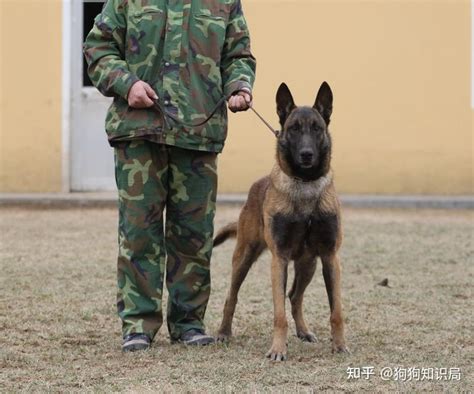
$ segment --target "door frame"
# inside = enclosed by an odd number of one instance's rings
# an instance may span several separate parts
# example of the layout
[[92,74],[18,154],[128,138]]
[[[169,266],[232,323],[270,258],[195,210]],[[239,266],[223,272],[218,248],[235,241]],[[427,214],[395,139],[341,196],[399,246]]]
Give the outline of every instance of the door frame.
[[88,2],[95,3],[103,1],[93,0],[62,0],[62,108],[61,131],[62,143],[61,186],[62,192],[68,193],[74,191],[75,186],[74,173],[74,153],[72,150],[77,133],[81,128],[81,118],[80,114],[82,97],[87,97],[94,98],[102,96],[95,87],[83,87],[83,57],[82,52],[77,49],[82,48],[83,38],[83,4]]
[[66,193],[71,191],[71,157],[70,153],[71,145],[71,120],[72,112],[72,76],[73,72],[72,67],[72,52],[74,31],[77,26],[77,21],[74,21],[73,14],[73,0],[63,0],[62,3],[62,107],[61,130],[62,161],[61,168],[62,173],[61,178],[61,191]]

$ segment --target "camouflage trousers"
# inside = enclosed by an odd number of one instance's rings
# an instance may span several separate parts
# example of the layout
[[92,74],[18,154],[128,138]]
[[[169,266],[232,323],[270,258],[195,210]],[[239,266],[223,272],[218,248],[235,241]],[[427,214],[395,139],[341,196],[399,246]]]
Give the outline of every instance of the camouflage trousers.
[[119,240],[117,305],[124,336],[133,333],[144,333],[153,338],[163,323],[162,300],[164,277],[166,271],[166,284],[169,295],[167,311],[168,330],[172,339],[177,339],[188,329],[204,329],[203,320],[210,293],[210,265],[217,184],[216,153],[188,150],[143,140],[120,142],[114,149],[116,179],[119,195]]

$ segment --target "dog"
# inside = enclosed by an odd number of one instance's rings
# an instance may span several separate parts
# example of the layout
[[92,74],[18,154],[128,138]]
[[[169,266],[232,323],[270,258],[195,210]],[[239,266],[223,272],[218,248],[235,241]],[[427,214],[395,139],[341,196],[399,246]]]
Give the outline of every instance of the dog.
[[292,95],[286,84],[282,83],[277,92],[276,101],[281,130],[277,139],[276,162],[270,174],[254,183],[250,189],[247,200],[240,213],[238,222],[229,224],[219,231],[214,240],[214,247],[235,236],[237,240],[233,255],[231,284],[225,303],[222,322],[217,335],[217,341],[227,341],[232,334],[232,322],[239,290],[250,268],[264,250],[268,248],[272,254],[271,277],[274,308],[274,323],[273,344],[265,356],[275,361],[287,360],[287,336],[288,326],[285,310],[285,298],[287,282],[287,269],[290,261],[294,261],[295,275],[289,295],[292,314],[295,321],[297,335],[302,341],[315,342],[317,338],[308,328],[303,315],[303,295],[314,274],[318,257],[322,260],[323,274],[330,307],[330,320],[333,352],[348,352],[345,344],[341,297],[341,267],[338,253],[342,240],[340,205],[334,186],[331,162],[332,143],[328,128],[333,108],[333,95],[329,85],[324,81],[319,90],[313,107],[295,105]]

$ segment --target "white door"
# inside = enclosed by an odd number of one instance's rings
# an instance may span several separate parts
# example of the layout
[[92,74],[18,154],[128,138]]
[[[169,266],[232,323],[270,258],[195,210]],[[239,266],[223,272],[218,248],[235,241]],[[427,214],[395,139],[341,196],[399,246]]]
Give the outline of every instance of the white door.
[[101,11],[104,1],[74,0],[72,4],[72,24],[71,29],[72,33],[71,58],[71,108],[70,159],[70,186],[72,191],[103,191],[115,189],[113,154],[113,150],[108,144],[104,126],[107,109],[112,99],[103,97],[91,83],[85,69],[85,63],[82,52],[82,44],[85,37],[92,27],[94,18]]

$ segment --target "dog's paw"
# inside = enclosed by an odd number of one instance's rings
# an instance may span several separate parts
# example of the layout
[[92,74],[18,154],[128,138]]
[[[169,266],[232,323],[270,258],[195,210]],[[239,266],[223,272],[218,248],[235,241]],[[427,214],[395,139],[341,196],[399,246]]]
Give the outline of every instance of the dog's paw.
[[345,344],[342,344],[338,345],[333,345],[332,348],[332,353],[345,354],[350,354],[350,352],[348,348],[347,348]]
[[220,332],[219,332],[216,337],[216,341],[222,343],[224,343],[229,342],[231,335],[231,334]]
[[304,342],[308,342],[313,343],[317,342],[318,340],[315,334],[310,331],[306,332],[300,331],[297,332],[297,337]]
[[266,353],[266,357],[273,361],[285,361],[288,359],[287,352],[287,345],[281,346],[273,345],[271,349]]

